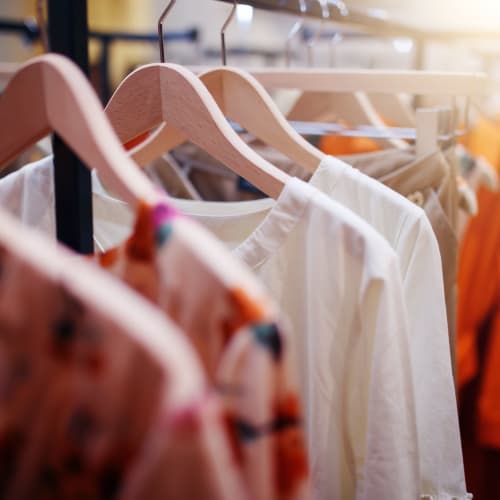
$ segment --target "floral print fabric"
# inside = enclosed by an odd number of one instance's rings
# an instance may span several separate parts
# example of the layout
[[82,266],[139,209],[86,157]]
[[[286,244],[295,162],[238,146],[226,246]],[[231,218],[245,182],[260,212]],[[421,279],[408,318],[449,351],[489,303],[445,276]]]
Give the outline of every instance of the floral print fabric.
[[[141,494],[152,486],[158,499],[248,499],[242,488],[239,471],[233,466],[221,407],[216,398],[207,393],[204,375],[195,353],[175,326],[143,299],[95,267],[57,248],[0,214],[0,499],[136,499],[155,498]],[[172,468],[151,468],[146,464],[157,463],[154,443],[161,443],[164,462]]]
[[125,244],[98,256],[100,264],[121,278],[168,314],[189,338],[199,355],[208,378],[224,402],[227,433],[233,448],[233,463],[241,469],[250,498],[259,500],[309,498],[308,470],[302,426],[302,408],[292,378],[286,339],[273,306],[251,274],[231,258],[226,249],[194,222],[179,216],[167,205],[159,204],[154,207],[140,207],[134,233]]

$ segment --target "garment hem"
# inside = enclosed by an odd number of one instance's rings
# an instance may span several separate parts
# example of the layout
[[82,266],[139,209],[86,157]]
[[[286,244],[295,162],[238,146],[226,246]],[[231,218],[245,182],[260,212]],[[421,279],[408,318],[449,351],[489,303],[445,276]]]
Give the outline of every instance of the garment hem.
[[451,495],[442,493],[442,494],[433,495],[421,494],[420,496],[420,500],[472,500],[474,496],[470,493],[466,493],[462,495],[459,496],[455,495]]

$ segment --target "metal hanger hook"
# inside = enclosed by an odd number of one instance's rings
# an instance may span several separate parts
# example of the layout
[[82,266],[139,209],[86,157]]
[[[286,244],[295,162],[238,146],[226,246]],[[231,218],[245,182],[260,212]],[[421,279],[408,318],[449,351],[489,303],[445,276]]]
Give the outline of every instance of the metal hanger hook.
[[[293,40],[300,32],[303,26],[304,22],[302,18],[295,22],[287,36],[286,42],[285,57],[285,61],[286,67],[290,67],[291,61],[291,45]],[[307,8],[305,0],[298,0],[299,10],[300,8],[301,15],[303,15],[307,12]]]
[[158,21],[158,32],[159,40],[160,58],[160,62],[165,63],[165,55],[164,40],[163,27],[163,23],[165,19],[168,15],[175,4],[177,0],[170,0],[170,2],[162,13]]
[[324,31],[326,22],[330,19],[330,12],[328,4],[328,0],[317,0],[321,8],[322,17],[321,24],[320,28],[316,32],[311,38],[307,44],[308,52],[307,50],[308,58],[308,65],[312,67],[313,61],[313,49],[319,39]]
[[238,5],[237,0],[234,0],[232,9],[228,17],[224,23],[221,29],[221,47],[222,65],[225,66],[227,65],[227,55],[226,44],[225,33],[227,28],[232,21],[235,15]]

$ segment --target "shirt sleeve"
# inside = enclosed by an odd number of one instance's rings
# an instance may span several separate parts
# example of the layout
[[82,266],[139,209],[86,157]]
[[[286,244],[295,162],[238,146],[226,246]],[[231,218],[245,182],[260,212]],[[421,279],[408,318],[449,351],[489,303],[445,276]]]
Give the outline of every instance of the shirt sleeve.
[[[356,477],[360,479],[356,499],[379,498],[418,498],[419,472],[419,454],[417,438],[413,387],[409,352],[407,314],[405,309],[398,261],[396,257],[386,259],[385,265],[378,261],[379,278],[371,278],[364,286],[360,297],[361,333],[365,340],[365,347],[353,350],[353,362],[359,366],[365,365],[366,380],[351,380],[350,388],[353,418],[366,419],[361,429],[365,431],[365,439],[353,438],[352,442],[358,443],[358,448],[353,450],[357,463]],[[355,393],[362,394],[367,402],[366,417],[361,417],[355,414]],[[359,430],[351,426],[351,431]]]
[[414,386],[420,459],[421,495],[434,496],[439,497],[443,495],[460,498],[467,498],[455,390],[452,371],[441,261],[438,245],[428,219],[424,215],[411,230],[412,234],[403,235],[406,240],[407,267],[404,277],[405,302],[408,310],[410,336],[409,340]]

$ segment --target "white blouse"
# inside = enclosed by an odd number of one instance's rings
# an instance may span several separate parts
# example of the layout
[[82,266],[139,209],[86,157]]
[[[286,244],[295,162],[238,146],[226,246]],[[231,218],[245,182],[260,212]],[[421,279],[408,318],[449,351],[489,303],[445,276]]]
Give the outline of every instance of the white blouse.
[[424,211],[404,197],[374,179],[333,157],[327,156],[312,176],[310,183],[361,217],[382,235],[398,255],[403,283],[405,301],[408,313],[410,333],[410,348],[416,403],[420,459],[421,495],[432,499],[467,498],[456,398],[452,373],[441,260],[438,244],[431,225]]

